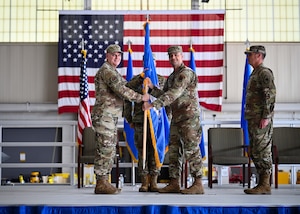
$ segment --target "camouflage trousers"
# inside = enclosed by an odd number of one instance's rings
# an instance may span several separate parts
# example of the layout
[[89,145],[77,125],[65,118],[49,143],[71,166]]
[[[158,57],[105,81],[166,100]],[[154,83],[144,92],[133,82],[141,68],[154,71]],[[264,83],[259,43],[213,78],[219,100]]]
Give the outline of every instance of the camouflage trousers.
[[200,149],[199,144],[201,139],[202,129],[200,125],[200,117],[195,117],[185,121],[181,121],[177,124],[171,123],[170,130],[169,155],[169,178],[180,178],[182,170],[183,158],[188,161],[189,165],[190,172],[193,177],[202,177],[202,158]]
[[270,119],[269,124],[264,128],[263,129],[259,128],[260,120],[262,119],[248,119],[248,126],[250,149],[250,156],[256,168],[258,174],[271,174],[272,172],[272,145],[273,125],[273,119]]
[[93,126],[96,133],[96,144],[97,142],[96,148],[94,164],[94,171],[98,180],[100,176],[107,176],[111,173],[116,153],[116,146],[118,141],[117,130],[117,126],[118,118],[109,116],[100,116],[93,119]]
[[150,174],[153,175],[159,175],[160,173],[160,168],[156,166],[154,147],[153,148],[150,132],[149,125],[148,123],[147,129],[148,127],[147,133],[146,150],[146,154],[145,167],[143,170],[143,123],[135,123],[134,125],[134,129],[135,133],[134,136],[135,144],[137,148],[138,152],[138,172],[139,176],[142,176]]

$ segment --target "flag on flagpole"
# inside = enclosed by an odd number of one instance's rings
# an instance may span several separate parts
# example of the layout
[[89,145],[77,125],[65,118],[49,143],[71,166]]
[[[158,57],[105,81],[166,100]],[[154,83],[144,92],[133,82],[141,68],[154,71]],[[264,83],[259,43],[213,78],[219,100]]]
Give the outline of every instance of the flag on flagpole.
[[[154,151],[155,159],[157,167],[161,167],[163,163],[165,154],[169,141],[169,126],[170,126],[166,112],[164,107],[159,110],[151,109],[148,112],[147,117],[149,122],[149,126],[152,142],[153,148],[154,146]],[[159,87],[159,83],[154,62],[152,51],[150,44],[150,34],[149,21],[147,21],[144,26],[145,32],[144,58],[144,63],[145,77],[149,77],[154,85]],[[156,98],[151,97],[152,101]]]
[[251,74],[251,70],[252,70],[250,65],[248,62],[247,55],[246,57],[244,73],[243,87],[242,98],[241,115],[241,128],[243,129],[244,137],[244,143],[245,145],[249,145],[249,140],[248,125],[247,121],[245,118],[245,109],[246,95],[247,85],[249,78]]
[[[138,151],[135,145],[134,138],[134,129],[130,127],[130,126],[126,120],[124,118],[124,135],[127,147],[133,161],[136,162],[137,162],[138,158]],[[130,47],[128,49],[128,62],[127,71],[126,80],[129,81],[131,80],[133,76],[133,71],[132,56],[132,51]]]
[[[191,69],[195,72],[196,72],[196,65],[194,57],[194,54],[195,50],[191,47],[190,48],[190,63],[189,65]],[[199,144],[202,157],[203,161],[204,160],[206,159],[205,146],[204,140],[203,129],[202,132],[200,144]],[[200,104],[199,107],[200,109]]]
[[78,113],[78,118],[77,135],[78,141],[77,139],[78,144],[82,144],[82,137],[83,131],[85,127],[90,127],[92,123],[91,121],[90,106],[89,98],[88,81],[88,77],[86,68],[86,64],[87,58],[86,60],[87,51],[83,49],[84,43],[83,41],[82,43],[82,49],[81,54],[82,52],[82,58],[80,74],[80,90],[79,97],[80,99]]
[[[105,57],[105,50],[109,44],[119,44],[123,50],[128,50],[127,40],[132,42],[131,49],[134,50],[132,57],[133,59],[133,76],[138,75],[143,68],[143,63],[142,58],[144,51],[144,32],[143,25],[145,21],[145,16],[150,11],[132,11],[128,14],[123,11],[59,11],[59,18],[58,66],[58,113],[77,113],[79,100],[79,81],[81,53],[77,50],[82,37],[85,41],[85,46],[88,52],[87,57],[87,65],[90,103],[92,108],[95,101],[95,92],[94,77],[100,66],[104,63]],[[224,64],[224,24],[225,10],[194,10],[192,11],[152,11],[149,15],[151,18],[151,47],[156,56],[156,73],[166,77],[171,73],[169,61],[166,51],[170,45],[179,45],[183,46],[184,63],[188,65],[189,55],[189,45],[192,37],[195,52],[195,58],[198,80],[198,87],[199,101],[201,106],[207,109],[215,111],[221,111],[222,105],[223,76]],[[119,72],[125,77],[128,60],[127,54],[124,54],[121,62],[118,68]]]

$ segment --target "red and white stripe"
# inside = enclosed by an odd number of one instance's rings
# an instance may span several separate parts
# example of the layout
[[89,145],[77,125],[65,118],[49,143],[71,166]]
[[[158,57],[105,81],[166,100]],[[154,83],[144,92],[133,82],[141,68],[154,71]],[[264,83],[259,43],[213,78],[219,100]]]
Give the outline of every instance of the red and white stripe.
[[[168,47],[172,45],[181,45],[183,49],[184,61],[186,65],[189,65],[190,56],[189,49],[191,44],[195,51],[194,56],[197,69],[196,70],[198,77],[198,92],[200,105],[210,110],[221,111],[222,101],[224,44],[223,40],[224,28],[224,14],[169,14],[164,15],[158,14],[150,15],[150,41],[152,52],[155,53],[157,73],[165,76],[169,76],[172,70],[168,57],[167,52]],[[132,55],[133,63],[133,75],[140,73],[143,69],[143,65],[142,58],[144,50],[144,34],[143,25],[145,22],[145,15],[125,15],[124,20],[124,45],[129,40],[132,42],[131,47],[133,51]],[[124,53],[124,68],[127,65],[128,54]],[[125,76],[125,68],[120,70]],[[127,50],[127,45],[124,46],[124,50]]]
[[82,139],[83,129],[86,127],[91,127],[92,125],[91,119],[90,108],[89,98],[87,96],[87,98],[81,101],[79,105],[78,120],[77,135],[78,141],[77,139],[78,144],[82,144]]

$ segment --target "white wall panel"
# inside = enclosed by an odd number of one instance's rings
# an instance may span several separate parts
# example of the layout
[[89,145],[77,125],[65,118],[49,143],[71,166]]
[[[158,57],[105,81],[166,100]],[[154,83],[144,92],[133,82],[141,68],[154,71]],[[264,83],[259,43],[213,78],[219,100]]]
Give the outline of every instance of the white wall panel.
[[57,102],[57,43],[22,43],[18,44],[4,43],[0,43],[0,88],[1,94],[0,99],[0,103],[23,103],[27,102],[34,103],[40,103]]
[[[0,103],[57,103],[57,59],[58,55],[56,43],[22,43],[18,44],[4,43],[0,43]],[[269,67],[274,71],[275,81],[277,88],[277,102],[287,102],[291,103],[300,102],[300,97],[299,93],[300,89],[300,62],[299,58],[300,54],[300,43],[265,43],[267,54],[265,61],[265,65]],[[241,102],[243,78],[245,61],[245,56],[244,51],[246,47],[243,43],[226,43],[226,54],[224,80],[223,103],[234,103]]]
[[[260,43],[266,47],[267,55],[264,62],[265,66],[271,68],[274,74],[276,87],[277,87],[277,102],[285,103],[287,102],[296,103],[294,102],[300,103],[300,97],[299,93],[300,89],[300,62],[299,58],[300,54],[300,43]],[[227,86],[227,99],[225,99],[226,93],[226,88],[224,88],[224,103],[229,102],[227,103],[241,102],[242,92],[242,88],[244,71],[245,61],[245,56],[244,52],[246,47],[244,44],[233,43],[229,43],[227,46],[227,84],[223,85]],[[258,45],[256,44],[250,44],[253,45]]]

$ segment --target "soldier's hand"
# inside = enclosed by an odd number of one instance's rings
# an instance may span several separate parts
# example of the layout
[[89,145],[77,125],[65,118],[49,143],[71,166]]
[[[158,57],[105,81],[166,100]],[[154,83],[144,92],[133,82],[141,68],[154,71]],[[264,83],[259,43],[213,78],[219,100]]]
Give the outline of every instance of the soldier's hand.
[[146,94],[144,94],[142,99],[145,103],[146,102],[150,100],[150,96],[147,92]]
[[269,123],[269,119],[262,119],[260,122],[260,127],[261,129],[265,128],[268,124]]
[[144,102],[144,103],[142,107],[144,111],[147,110],[151,109],[153,106],[153,104],[148,102]]

